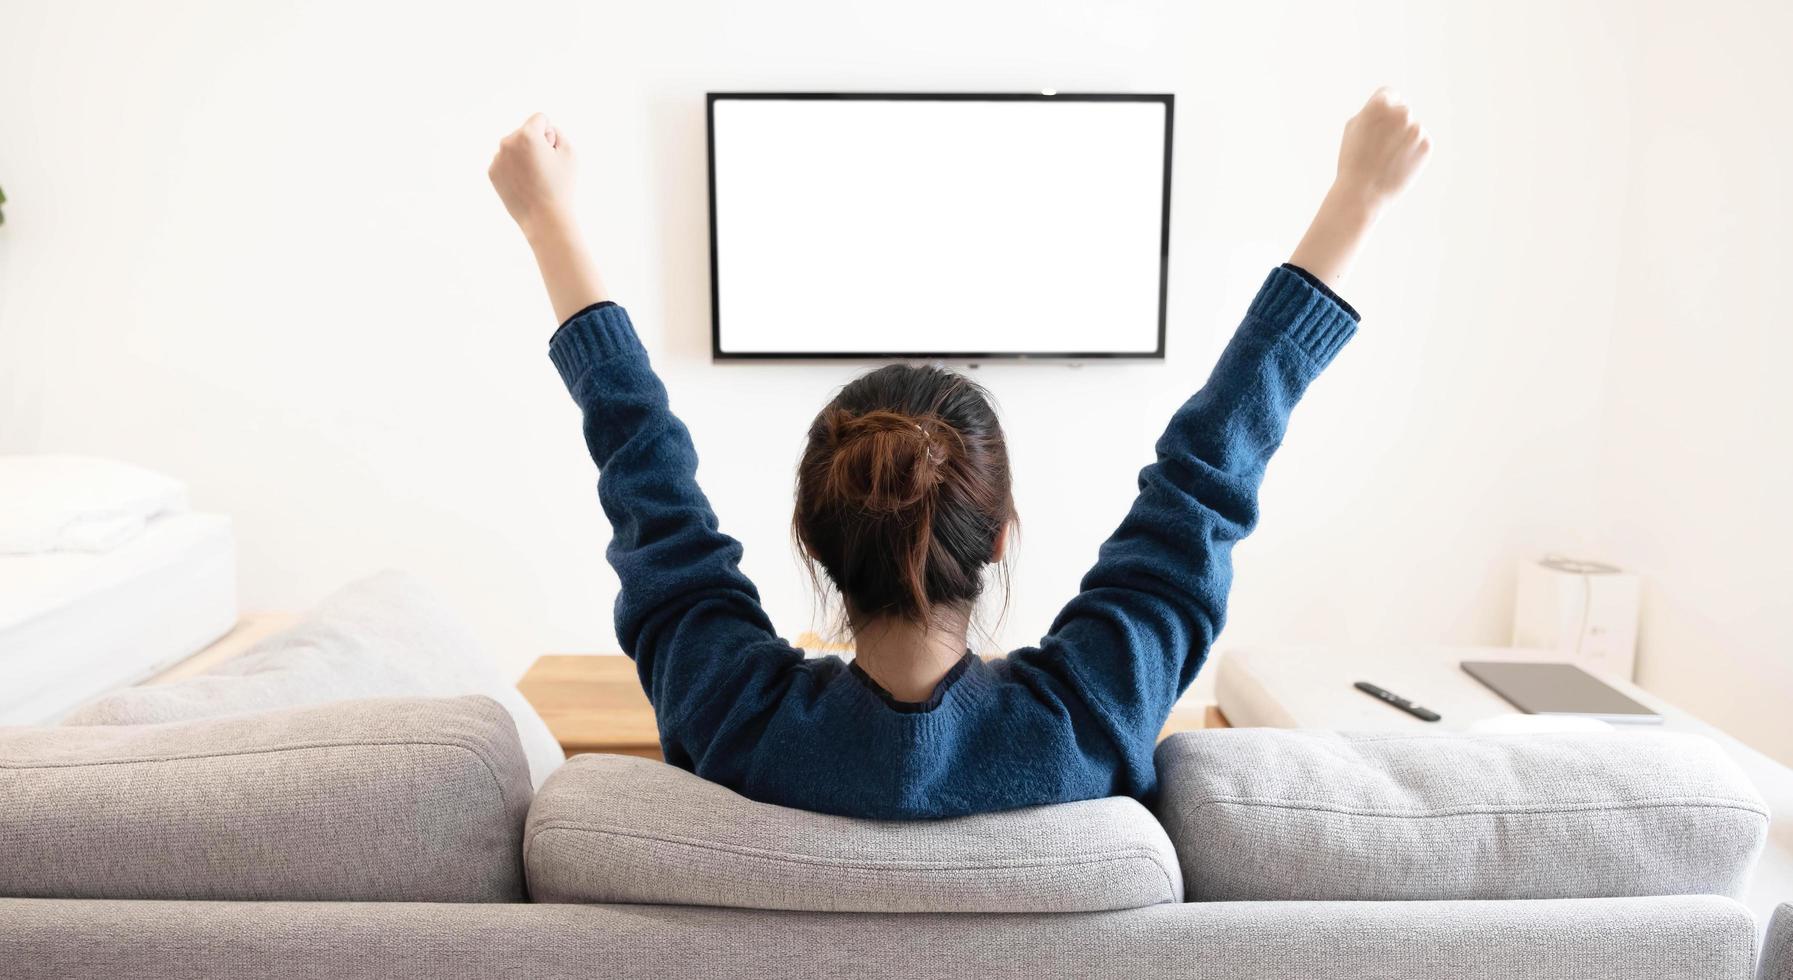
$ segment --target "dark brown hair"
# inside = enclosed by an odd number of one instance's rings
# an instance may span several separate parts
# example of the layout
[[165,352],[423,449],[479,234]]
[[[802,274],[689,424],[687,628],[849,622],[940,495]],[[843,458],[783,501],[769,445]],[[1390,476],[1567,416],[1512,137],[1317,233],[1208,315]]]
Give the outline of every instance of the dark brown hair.
[[1016,520],[1005,439],[987,393],[967,377],[940,368],[892,365],[869,372],[844,387],[814,419],[798,469],[793,534],[813,569],[818,563],[844,597],[852,614],[866,618],[893,615],[917,622],[930,622],[937,607],[971,606],[982,591],[984,566],[992,562],[1004,528]]

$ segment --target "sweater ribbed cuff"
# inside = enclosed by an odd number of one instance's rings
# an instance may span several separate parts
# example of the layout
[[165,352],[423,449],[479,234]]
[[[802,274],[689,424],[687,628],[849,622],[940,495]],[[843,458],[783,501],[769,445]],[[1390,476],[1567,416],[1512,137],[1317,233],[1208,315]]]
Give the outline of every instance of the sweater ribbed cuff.
[[556,331],[549,343],[549,356],[569,389],[589,371],[601,362],[623,358],[646,358],[646,353],[624,309],[618,304],[592,306],[571,318]]
[[1361,322],[1361,316],[1350,303],[1346,301],[1316,276],[1299,266],[1286,262],[1280,267],[1301,275],[1305,280],[1341,307],[1354,321]]
[[1305,353],[1320,367],[1326,366],[1356,331],[1357,320],[1335,301],[1295,271],[1280,267],[1272,270],[1248,310],[1247,318],[1258,322],[1289,341]]

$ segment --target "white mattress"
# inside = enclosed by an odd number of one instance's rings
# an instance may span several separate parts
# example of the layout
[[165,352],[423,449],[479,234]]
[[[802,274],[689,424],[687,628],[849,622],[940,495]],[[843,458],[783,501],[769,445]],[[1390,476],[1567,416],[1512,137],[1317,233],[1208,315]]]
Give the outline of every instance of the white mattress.
[[0,724],[48,723],[85,699],[144,678],[201,649],[228,631],[236,621],[235,548],[230,519],[222,516],[186,513],[156,517],[140,536],[109,552],[0,555]]

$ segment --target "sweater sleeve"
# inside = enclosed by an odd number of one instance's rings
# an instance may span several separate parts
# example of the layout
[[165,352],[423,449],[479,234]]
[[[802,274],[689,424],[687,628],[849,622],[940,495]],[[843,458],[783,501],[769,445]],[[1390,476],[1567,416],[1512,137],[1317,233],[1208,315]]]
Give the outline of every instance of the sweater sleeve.
[[1175,414],[1156,445],[1156,460],[1140,472],[1138,497],[1080,584],[1080,592],[1061,611],[1040,646],[1023,652],[1023,662],[1075,689],[1130,764],[1149,768],[1157,735],[1176,700],[1193,680],[1224,621],[1234,545],[1252,530],[1258,518],[1258,493],[1269,458],[1281,443],[1291,411],[1304,391],[1355,332],[1356,317],[1294,270],[1273,269],[1206,383]]
[[697,454],[687,429],[671,410],[666,390],[654,371],[624,309],[599,303],[570,318],[550,340],[549,354],[582,414],[585,442],[599,470],[598,497],[614,531],[606,555],[621,582],[613,619],[623,651],[634,659],[655,713],[668,761],[689,766],[713,744],[725,723],[736,728],[743,720],[731,694],[777,685],[776,674],[802,656],[776,636],[754,586],[740,570],[741,544],[718,529],[718,520],[696,480]]

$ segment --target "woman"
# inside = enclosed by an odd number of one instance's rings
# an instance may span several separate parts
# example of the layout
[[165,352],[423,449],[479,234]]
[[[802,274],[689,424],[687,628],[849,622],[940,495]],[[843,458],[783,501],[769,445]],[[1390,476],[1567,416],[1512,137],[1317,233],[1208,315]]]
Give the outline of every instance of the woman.
[[1298,397],[1354,333],[1358,315],[1335,293],[1376,217],[1422,166],[1430,141],[1398,99],[1384,89],[1346,127],[1336,181],[1288,264],[1272,271],[1205,386],[1176,411],[1141,477],[1138,498],[1040,644],[988,663],[967,652],[965,636],[986,565],[1000,560],[1014,516],[1002,431],[981,388],[952,371],[892,365],[848,384],[816,418],[798,469],[794,532],[800,546],[840,591],[856,644],[856,660],[810,659],[777,636],[739,564],[741,546],[723,533],[695,479],[696,453],[622,308],[609,301],[572,217],[573,148],[538,114],[502,141],[489,176],[535,252],[559,325],[549,354],[583,413],[586,443],[600,471],[599,499],[615,530],[607,555],[620,579],[615,628],[653,703],[666,760],[763,802],[869,818],[934,818],[1115,795],[1152,796],[1155,738],[1221,629],[1231,573],[1230,551],[1255,524],[1257,489]]

